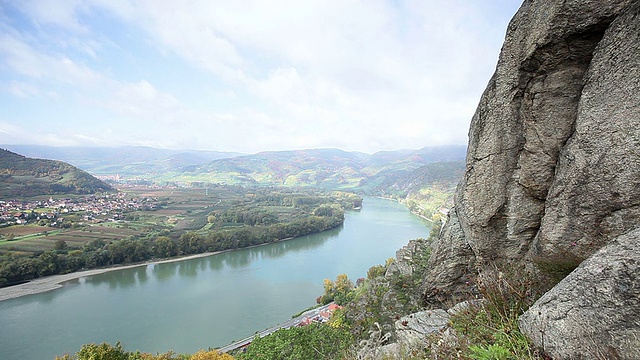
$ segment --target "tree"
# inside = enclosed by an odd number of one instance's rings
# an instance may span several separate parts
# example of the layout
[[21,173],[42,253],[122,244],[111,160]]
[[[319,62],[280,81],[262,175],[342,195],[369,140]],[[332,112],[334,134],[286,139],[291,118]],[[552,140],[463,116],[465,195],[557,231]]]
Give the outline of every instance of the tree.
[[54,249],[58,251],[62,251],[67,250],[67,245],[66,241],[62,240],[63,239],[59,239],[55,241]]
[[95,343],[83,345],[80,351],[76,355],[78,360],[127,360],[131,359],[130,354],[124,350],[118,341],[114,347],[108,343],[96,344]]
[[337,276],[335,283],[328,279],[324,279],[324,294],[316,300],[319,303],[325,305],[333,301],[340,305],[344,304],[350,300],[354,296],[352,291],[354,287],[353,282],[349,280],[347,274],[341,274]]
[[335,283],[335,287],[334,298],[336,302],[340,305],[342,305],[348,302],[352,296],[351,290],[352,292],[354,286],[352,281],[347,278],[349,277],[345,274],[341,274],[337,276]]
[[178,253],[178,248],[175,242],[166,236],[160,236],[156,238],[154,243],[155,247],[154,251],[156,256],[166,258],[176,256]]
[[213,350],[208,351],[200,350],[189,357],[189,360],[233,360],[233,356]]

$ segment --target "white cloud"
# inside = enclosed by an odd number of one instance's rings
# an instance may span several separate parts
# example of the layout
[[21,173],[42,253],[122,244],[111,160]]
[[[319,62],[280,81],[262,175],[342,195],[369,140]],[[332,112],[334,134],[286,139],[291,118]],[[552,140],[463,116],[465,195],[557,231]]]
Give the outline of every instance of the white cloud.
[[75,62],[69,58],[63,55],[50,55],[42,51],[35,48],[26,41],[15,34],[0,34],[0,52],[7,66],[17,73],[31,78],[44,79],[50,79],[62,83],[68,83],[83,86],[89,86],[100,82],[104,78],[101,74],[84,65]]
[[[342,147],[348,150],[370,151],[465,142],[468,123],[496,61],[507,17],[496,10],[508,4],[515,10],[518,0],[496,0],[479,3],[473,0],[431,1],[416,0],[396,1],[299,1],[283,0],[261,1],[221,1],[195,0],[187,2],[144,0],[48,0],[14,3],[36,27],[31,30],[28,24],[0,27],[0,61],[11,75],[6,94],[26,98],[49,93],[59,94],[60,98],[83,109],[83,115],[95,116],[94,127],[74,125],[83,132],[70,137],[75,141],[150,144],[167,147],[214,147],[219,150],[256,151],[303,147]],[[43,33],[42,27],[59,29],[62,33]],[[110,27],[97,27],[104,21],[120,22]],[[111,30],[122,29],[117,37]]]
[[32,20],[38,25],[52,25],[63,28],[76,31],[88,31],[78,20],[78,12],[83,6],[84,0],[20,0],[13,3],[21,8],[30,15]]
[[11,81],[9,85],[7,86],[6,90],[18,97],[27,98],[41,95],[39,89],[35,86],[31,84],[24,82],[15,81]]

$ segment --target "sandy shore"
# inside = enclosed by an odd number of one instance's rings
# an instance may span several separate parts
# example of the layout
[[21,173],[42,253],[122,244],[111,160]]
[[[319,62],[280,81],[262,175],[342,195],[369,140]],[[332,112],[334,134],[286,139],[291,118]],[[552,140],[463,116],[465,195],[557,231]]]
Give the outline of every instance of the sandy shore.
[[153,261],[131,265],[113,267],[96,269],[77,272],[61,275],[57,275],[39,278],[33,280],[23,284],[8,287],[4,288],[0,288],[0,301],[6,300],[23,296],[45,292],[57,289],[63,286],[62,283],[79,278],[100,274],[112,271],[120,270],[155,264],[175,262],[185,260],[210,256],[221,252],[210,252],[195,255],[158,261]]

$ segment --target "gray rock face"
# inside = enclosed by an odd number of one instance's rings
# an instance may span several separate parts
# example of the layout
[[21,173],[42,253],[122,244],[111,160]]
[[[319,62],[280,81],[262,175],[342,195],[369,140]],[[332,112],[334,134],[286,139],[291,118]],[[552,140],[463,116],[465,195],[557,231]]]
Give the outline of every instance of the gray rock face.
[[428,344],[428,339],[431,334],[444,332],[448,327],[450,316],[448,312],[441,309],[417,312],[403,317],[396,321],[394,331],[396,335],[396,342],[380,346],[386,340],[380,332],[373,331],[370,339],[361,343],[362,348],[358,351],[358,359],[367,360],[380,360],[402,358],[413,358],[415,353],[423,351]]
[[396,321],[395,326],[395,330],[398,343],[408,348],[415,346],[424,346],[426,343],[426,339],[429,334],[436,333],[445,329],[448,325],[450,317],[447,311],[441,309],[423,311],[405,316]]
[[388,278],[394,275],[405,276],[411,276],[413,273],[417,265],[415,262],[418,261],[426,250],[426,242],[423,240],[412,240],[406,245],[397,251],[396,252],[396,260],[390,264],[385,275]]
[[427,302],[436,306],[444,303],[456,297],[464,298],[469,292],[469,288],[467,284],[473,282],[464,279],[473,273],[475,255],[467,242],[458,220],[456,208],[452,208],[448,214],[447,225],[443,228],[438,241],[434,242],[430,257],[428,263],[428,271],[425,278],[422,292],[426,295]]
[[584,83],[584,75],[591,61],[593,52],[613,18],[632,1],[627,0],[611,1],[556,1],[526,1],[510,23],[496,71],[483,95],[471,124],[466,174],[457,191],[456,203],[460,223],[469,244],[481,261],[496,258],[518,259],[528,252],[530,245],[540,226],[549,189],[553,182],[559,153],[575,128],[578,104]]
[[640,281],[640,252],[640,230],[635,230],[612,241],[583,263],[573,272],[536,302],[520,319],[520,328],[539,347],[555,359],[640,359]]
[[640,124],[639,23],[637,16],[638,0],[526,0],[510,23],[496,71],[483,95],[471,123],[465,176],[458,187],[455,199],[455,215],[451,216],[433,252],[433,267],[425,279],[425,301],[439,306],[443,295],[459,293],[470,275],[494,259],[512,262],[534,262],[541,258],[564,258],[568,256],[585,259],[614,237],[629,231],[640,214],[640,129],[634,124]]
[[640,4],[636,4],[613,22],[598,45],[585,78],[585,83],[578,106],[577,119],[574,132],[561,152],[554,181],[549,193],[540,230],[536,239],[535,256],[546,257],[568,253],[585,258],[610,240],[638,226],[640,217],[640,108]]

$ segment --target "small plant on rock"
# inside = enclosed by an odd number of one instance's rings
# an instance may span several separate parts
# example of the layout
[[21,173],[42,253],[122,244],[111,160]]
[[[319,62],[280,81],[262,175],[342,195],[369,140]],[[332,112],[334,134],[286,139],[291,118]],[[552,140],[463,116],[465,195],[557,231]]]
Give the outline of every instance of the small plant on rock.
[[511,266],[504,266],[492,265],[479,275],[477,287],[484,300],[472,305],[452,316],[451,325],[456,332],[467,339],[466,349],[460,349],[469,359],[484,360],[500,360],[541,359],[524,334],[520,332],[517,320],[541,294],[540,285],[528,271],[517,269]]

